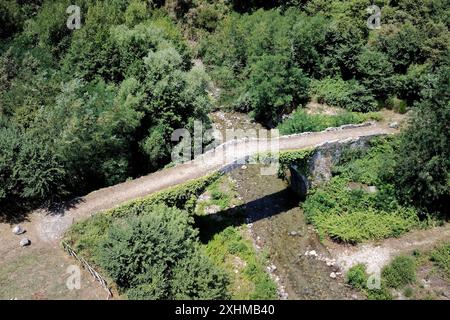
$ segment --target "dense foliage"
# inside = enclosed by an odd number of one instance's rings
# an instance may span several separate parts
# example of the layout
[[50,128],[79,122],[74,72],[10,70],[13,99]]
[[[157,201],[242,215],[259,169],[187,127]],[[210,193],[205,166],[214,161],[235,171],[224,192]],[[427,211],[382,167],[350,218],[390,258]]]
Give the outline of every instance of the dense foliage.
[[425,97],[417,107],[416,114],[412,119],[410,125],[403,135],[396,169],[397,173],[395,180],[402,197],[406,201],[430,210],[449,214],[448,204],[450,200],[450,87],[450,76],[449,69],[445,68],[438,73],[435,79],[430,79],[430,89],[424,91]]
[[130,299],[211,299],[228,298],[228,277],[219,266],[210,260],[198,241],[198,230],[193,228],[193,217],[187,210],[194,210],[196,197],[218,176],[212,176],[184,184],[149,196],[145,199],[133,201],[106,212],[97,214],[72,226],[64,239],[82,256],[105,273],[118,285],[119,291]]
[[[192,67],[192,58],[196,55],[202,59],[220,91],[219,104],[247,112],[266,126],[276,127],[286,114],[305,104],[313,95],[320,101],[352,111],[373,111],[384,105],[402,111],[420,101],[416,119],[428,118],[440,128],[415,121],[402,150],[415,150],[399,166],[399,186],[409,185],[403,192],[405,201],[436,209],[448,196],[448,144],[444,137],[448,124],[448,90],[444,80],[450,63],[447,2],[422,0],[418,2],[380,0],[375,3],[382,8],[381,29],[367,29],[369,0],[323,1],[244,1],[176,0],[158,1],[130,0],[100,1],[88,0],[78,1],[82,14],[82,28],[70,31],[66,26],[68,0],[36,0],[27,2],[6,0],[1,3],[0,64],[0,202],[40,201],[81,193],[156,170],[168,163],[173,145],[169,137],[175,128],[192,128],[194,119],[209,121],[206,115],[212,102],[206,91],[209,79],[201,66]],[[305,119],[298,111],[284,130],[289,133],[322,127],[317,119]],[[189,46],[186,35],[199,44],[193,51]],[[358,119],[335,119],[337,124]],[[427,174],[420,173],[424,161]]]
[[[375,2],[382,8],[381,29],[370,30],[365,23],[370,14],[365,9],[374,3],[368,0],[327,1],[321,0],[291,1],[271,2],[270,6],[262,2],[248,2],[244,9],[240,5],[238,12],[222,16],[214,31],[202,37],[200,52],[213,77],[222,89],[221,102],[226,106],[252,112],[255,118],[269,126],[275,125],[281,120],[281,115],[303,105],[308,96],[317,96],[320,101],[354,111],[372,111],[381,106],[390,107],[393,99],[401,98],[411,106],[422,97],[421,92],[428,84],[423,80],[442,66],[448,66],[449,46],[448,14],[446,1],[395,1],[381,0]],[[264,81],[256,81],[258,73],[264,73]],[[308,79],[312,80],[312,90],[308,92]],[[261,114],[261,103],[269,110]],[[258,8],[268,9],[273,6],[279,8],[271,10],[263,10]],[[276,96],[268,99],[268,93]]]
[[191,218],[186,213],[174,208],[163,206],[148,207],[137,216],[124,220],[118,220],[109,229],[107,236],[100,245],[98,252],[99,263],[108,273],[121,289],[128,290],[127,295],[133,299],[217,299],[226,297],[227,278],[221,270],[214,266],[210,260],[202,253],[197,240],[197,232],[191,225]]
[[380,239],[390,237],[396,237],[422,224],[419,220],[419,213],[415,208],[402,205],[396,194],[395,187],[392,182],[392,177],[395,173],[394,169],[396,164],[395,155],[398,147],[396,141],[387,142],[375,141],[371,149],[359,152],[349,151],[342,161],[342,165],[334,169],[334,175],[329,182],[312,190],[303,205],[308,221],[314,224],[322,236],[328,236],[336,240],[345,242],[356,243],[371,239]]
[[83,13],[82,26],[80,30],[69,30],[66,26],[68,0],[45,1],[39,6],[24,6],[17,10],[18,4],[12,1],[2,4],[12,8],[1,18],[14,23],[14,17],[10,13],[28,12],[28,21],[4,31],[15,36],[4,40],[0,48],[0,131],[0,201],[40,201],[52,198],[57,199],[73,193],[81,194],[96,188],[117,183],[126,179],[158,169],[169,162],[173,143],[169,140],[174,129],[183,128],[192,129],[194,118],[209,123],[206,114],[211,103],[206,91],[208,79],[201,67],[191,67],[191,54],[180,30],[165,13],[152,9],[143,1],[81,1],[80,5]]

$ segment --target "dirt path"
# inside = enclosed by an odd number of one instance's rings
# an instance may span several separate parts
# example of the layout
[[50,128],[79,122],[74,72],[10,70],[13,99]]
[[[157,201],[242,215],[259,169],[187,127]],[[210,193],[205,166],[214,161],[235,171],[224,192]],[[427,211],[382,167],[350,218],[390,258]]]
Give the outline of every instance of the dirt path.
[[359,263],[363,263],[367,265],[367,270],[369,274],[378,272],[393,259],[397,255],[410,253],[414,250],[427,250],[433,248],[437,243],[450,241],[450,223],[447,223],[443,226],[425,230],[420,230],[412,231],[398,238],[390,238],[377,243],[368,243],[355,246],[348,246],[336,244],[331,242],[327,244],[331,253],[336,260],[337,264],[344,270],[348,270],[352,266]]
[[[1,237],[0,248],[0,300],[5,299],[63,299],[78,300],[87,299],[94,300],[107,298],[107,293],[93,280],[92,276],[81,268],[80,288],[69,289],[66,284],[68,279],[71,274],[69,266],[76,266],[76,262],[62,250],[58,243],[53,243],[40,241],[35,229],[34,230],[32,221],[22,224],[26,228],[26,233],[20,236],[12,234],[10,225],[4,224],[0,224],[0,233]],[[31,245],[27,247],[20,247],[19,242],[22,237],[28,237],[31,241]]]
[[[57,241],[72,223],[100,211],[112,208],[120,204],[187,181],[204,176],[218,170],[226,170],[239,159],[243,159],[256,153],[269,151],[275,146],[270,139],[250,139],[248,140],[237,140],[225,143],[189,162],[156,172],[140,178],[122,183],[108,188],[104,188],[91,193],[79,199],[69,208],[56,215],[42,210],[32,213],[29,219],[36,221],[35,225],[39,238],[43,241]],[[396,133],[397,130],[390,128],[386,125],[372,124],[373,125],[350,128],[280,137],[278,140],[279,150],[297,150],[314,147],[329,141],[351,139],[366,136]]]

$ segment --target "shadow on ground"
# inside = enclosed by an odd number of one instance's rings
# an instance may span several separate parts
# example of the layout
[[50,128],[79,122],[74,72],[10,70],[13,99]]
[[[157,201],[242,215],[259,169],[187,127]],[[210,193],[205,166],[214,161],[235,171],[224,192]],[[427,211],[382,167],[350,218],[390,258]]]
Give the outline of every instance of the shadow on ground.
[[294,193],[288,188],[271,194],[270,194],[236,207],[224,210],[214,214],[199,216],[195,216],[195,225],[199,230],[199,236],[202,243],[206,243],[212,239],[215,234],[219,233],[230,226],[239,226],[243,224],[252,223],[256,222],[256,221],[274,216],[298,206],[298,202]]
[[26,204],[22,203],[18,200],[0,204],[0,223],[11,224],[9,225],[17,224],[30,221],[29,216],[34,210],[41,209],[51,216],[64,216],[65,212],[70,209],[75,208],[79,204],[85,202],[84,198],[79,197],[71,200],[60,202],[46,203],[42,204],[34,203],[28,203]]

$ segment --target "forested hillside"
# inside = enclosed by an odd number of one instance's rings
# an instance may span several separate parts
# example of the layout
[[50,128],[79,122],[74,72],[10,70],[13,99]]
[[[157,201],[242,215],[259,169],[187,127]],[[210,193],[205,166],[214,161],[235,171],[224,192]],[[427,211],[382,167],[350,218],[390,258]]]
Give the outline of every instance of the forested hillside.
[[[169,162],[172,145],[170,135],[177,128],[192,128],[194,119],[210,123],[207,115],[214,107],[244,111],[266,127],[282,126],[282,117],[303,106],[312,98],[319,102],[357,112],[375,111],[385,107],[401,112],[412,110],[411,127],[402,135],[393,176],[399,197],[405,202],[440,212],[448,199],[450,184],[449,127],[450,123],[449,80],[450,6],[447,0],[381,0],[373,2],[382,9],[380,29],[370,29],[367,25],[369,0],[294,0],[290,1],[186,0],[149,1],[139,0],[78,0],[82,16],[80,30],[70,30],[66,25],[68,0],[3,0],[0,7],[0,202],[37,203],[78,195],[162,168]],[[211,78],[220,89],[219,98],[214,102],[207,91]],[[207,69],[193,65],[193,58],[201,58]]]

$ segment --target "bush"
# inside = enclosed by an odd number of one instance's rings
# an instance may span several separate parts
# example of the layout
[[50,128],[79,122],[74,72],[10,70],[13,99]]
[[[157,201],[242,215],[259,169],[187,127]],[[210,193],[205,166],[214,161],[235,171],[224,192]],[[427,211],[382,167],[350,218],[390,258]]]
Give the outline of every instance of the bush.
[[127,288],[135,286],[141,283],[142,277],[146,277],[156,269],[166,275],[176,262],[188,255],[192,254],[193,248],[196,241],[197,232],[191,226],[192,219],[186,213],[174,208],[169,208],[162,205],[148,207],[139,216],[131,217],[125,220],[119,220],[110,227],[107,236],[100,244],[101,250],[98,251],[98,259],[102,268],[110,275],[119,286]]
[[402,287],[406,285],[411,284],[416,280],[416,264],[413,258],[408,256],[397,256],[389,265],[383,268],[382,273],[382,277],[387,286],[391,288],[397,288]]
[[129,298],[138,299],[220,299],[226,297],[227,278],[223,272],[212,264],[210,260],[200,251],[197,236],[197,232],[192,226],[192,219],[187,213],[175,208],[170,208],[163,205],[158,205],[153,207],[148,207],[138,216],[132,217],[126,220],[118,220],[110,227],[107,235],[101,243],[96,256],[100,265],[113,279],[121,289],[125,289]]
[[366,266],[363,264],[357,264],[349,269],[347,273],[346,278],[347,283],[351,285],[354,288],[361,290],[365,288],[367,284],[368,277],[366,273]]
[[322,214],[312,217],[313,224],[319,229],[319,233],[323,235],[325,234],[334,240],[341,241],[348,243],[359,243],[368,240],[377,240],[392,237],[396,237],[410,230],[418,224],[417,213],[413,210],[401,210],[389,212],[377,211],[371,209],[363,211],[353,210],[349,212],[341,214],[336,213]]
[[179,299],[183,300],[188,299],[200,299],[204,300],[223,299],[228,297],[227,288],[229,281],[228,276],[220,269],[212,264],[211,260],[200,250],[197,250],[194,254],[178,262],[172,272],[174,274],[171,286],[171,294],[174,299]]
[[107,214],[117,217],[126,217],[130,215],[130,212],[137,212],[139,213],[146,208],[158,204],[165,204],[166,206],[173,207],[187,211],[189,213],[193,213],[195,208],[197,197],[204,192],[205,188],[218,179],[222,175],[219,173],[213,173],[213,174],[197,179],[191,180],[182,184],[172,187],[162,191],[156,192],[146,197],[128,202],[121,205],[108,211]]
[[442,270],[445,277],[450,280],[450,243],[447,243],[440,246],[439,246],[431,252],[431,254],[430,258],[439,269]]
[[367,298],[370,300],[391,300],[394,298],[393,297],[389,289],[382,285],[380,289],[373,289],[367,290],[366,295],[367,293]]
[[377,103],[369,90],[355,80],[351,80],[345,81],[339,78],[326,78],[319,81],[312,81],[310,90],[311,94],[316,96],[317,100],[321,103],[325,103],[334,106],[340,107],[350,111],[355,111],[364,112],[375,111],[377,108]]
[[436,77],[428,82],[429,89],[424,92],[426,98],[421,101],[411,119],[408,127],[402,135],[396,168],[395,182],[398,193],[403,200],[430,211],[437,211],[449,215],[448,205],[450,198],[450,137],[449,133],[450,117],[450,72],[447,67],[437,73]]
[[283,114],[293,108],[303,104],[307,101],[308,96],[309,80],[302,70],[292,65],[289,58],[281,55],[264,55],[249,66],[249,78],[244,82],[245,92],[238,103],[239,105],[247,105],[253,117],[258,121],[270,127],[272,127],[280,121]]

